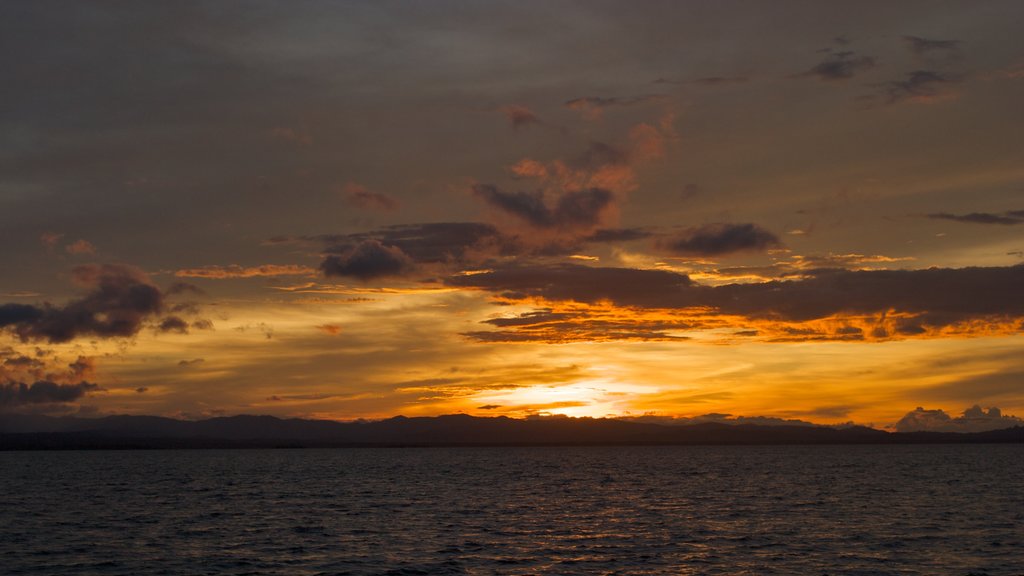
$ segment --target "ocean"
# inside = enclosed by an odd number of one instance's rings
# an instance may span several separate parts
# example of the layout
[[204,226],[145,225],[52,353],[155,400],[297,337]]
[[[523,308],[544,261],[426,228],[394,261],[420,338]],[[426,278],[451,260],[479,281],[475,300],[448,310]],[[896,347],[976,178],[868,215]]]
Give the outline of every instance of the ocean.
[[462,574],[1024,575],[1024,447],[1017,445],[846,446],[424,448],[289,450],[185,450],[0,452],[0,574],[188,575]]

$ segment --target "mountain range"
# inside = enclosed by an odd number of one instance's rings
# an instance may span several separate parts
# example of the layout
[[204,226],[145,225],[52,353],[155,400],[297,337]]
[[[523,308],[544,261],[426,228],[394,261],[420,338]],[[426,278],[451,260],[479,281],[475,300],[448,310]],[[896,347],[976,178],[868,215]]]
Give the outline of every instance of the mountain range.
[[7,415],[0,417],[0,450],[35,449],[207,448],[254,447],[437,446],[643,445],[842,444],[1024,443],[1024,426],[978,433],[890,432],[866,427],[780,426],[710,422],[686,425],[670,425],[611,419],[552,417],[521,419],[502,417],[476,417],[460,414],[431,417],[394,417],[386,420],[345,422],[244,415],[189,421],[161,417],[120,415],[97,418],[57,417],[34,415]]

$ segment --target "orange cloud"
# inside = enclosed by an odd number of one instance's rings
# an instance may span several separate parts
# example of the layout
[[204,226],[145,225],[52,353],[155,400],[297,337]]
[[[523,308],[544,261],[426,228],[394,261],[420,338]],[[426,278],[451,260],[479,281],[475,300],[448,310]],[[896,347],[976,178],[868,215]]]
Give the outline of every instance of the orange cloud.
[[65,246],[65,251],[70,254],[78,255],[87,254],[95,254],[96,250],[94,245],[83,239],[78,240]]
[[225,279],[263,277],[290,276],[314,276],[318,273],[314,268],[298,265],[263,265],[251,267],[245,267],[238,265],[231,265],[225,266],[212,265],[195,268],[188,268],[175,271],[175,276],[180,277],[202,278],[207,279]]
[[342,329],[341,326],[334,324],[324,324],[316,326],[317,329],[327,334],[332,335],[336,335],[340,334]]
[[53,250],[64,236],[64,234],[61,234],[49,232],[45,232],[40,235],[40,241],[43,246],[48,250]]
[[541,123],[540,118],[532,111],[524,106],[516,105],[509,105],[501,108],[500,110],[504,115],[512,128],[518,128]]

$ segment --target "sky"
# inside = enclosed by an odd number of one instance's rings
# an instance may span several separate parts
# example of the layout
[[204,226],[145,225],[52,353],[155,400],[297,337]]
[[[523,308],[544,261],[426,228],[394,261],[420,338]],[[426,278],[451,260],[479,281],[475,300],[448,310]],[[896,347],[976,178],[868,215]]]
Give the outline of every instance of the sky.
[[0,6],[0,412],[63,415],[149,414],[185,418],[254,414],[346,420],[446,414],[778,419],[891,427],[901,421],[939,429],[1024,415],[1024,55],[1019,31],[1024,9],[1020,2],[391,2],[118,2],[41,0]]

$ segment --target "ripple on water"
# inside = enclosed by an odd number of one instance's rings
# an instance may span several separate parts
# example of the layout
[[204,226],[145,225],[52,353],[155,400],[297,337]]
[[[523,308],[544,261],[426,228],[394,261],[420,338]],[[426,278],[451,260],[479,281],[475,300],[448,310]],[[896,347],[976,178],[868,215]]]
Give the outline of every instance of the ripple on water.
[[1024,568],[1024,450],[1017,446],[731,447],[388,449],[0,453],[0,563],[9,574],[475,574],[933,574],[1022,576]]

